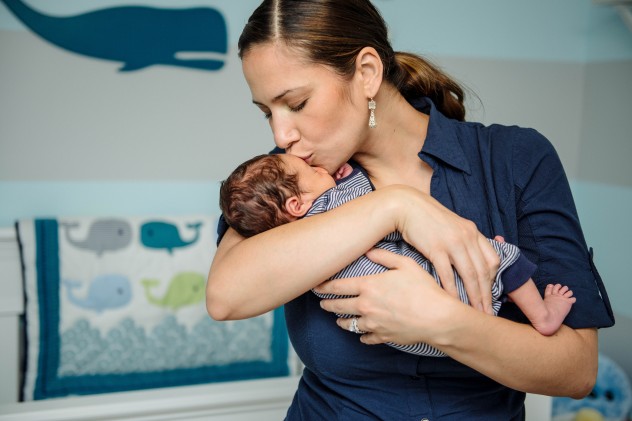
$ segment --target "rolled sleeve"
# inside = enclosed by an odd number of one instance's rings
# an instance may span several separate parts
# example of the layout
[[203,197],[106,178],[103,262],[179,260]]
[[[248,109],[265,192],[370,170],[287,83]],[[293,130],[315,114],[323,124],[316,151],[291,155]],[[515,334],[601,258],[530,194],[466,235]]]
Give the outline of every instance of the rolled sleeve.
[[614,318],[607,294],[584,238],[568,181],[556,151],[547,139],[534,130],[522,130],[522,138],[514,143],[514,171],[516,186],[516,205],[518,225],[518,244],[524,254],[538,266],[533,278],[542,293],[549,283],[559,283],[569,287],[577,299],[564,323],[572,328],[607,327],[614,325]]

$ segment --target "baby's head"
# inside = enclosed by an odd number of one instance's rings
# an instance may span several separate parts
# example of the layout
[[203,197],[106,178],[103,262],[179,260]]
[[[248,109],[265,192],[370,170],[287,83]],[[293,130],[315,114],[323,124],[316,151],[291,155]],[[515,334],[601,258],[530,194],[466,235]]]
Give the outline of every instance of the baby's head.
[[244,237],[249,237],[288,222],[293,221],[306,214],[314,200],[336,184],[333,178],[322,168],[309,166],[306,162],[296,156],[285,154],[260,155],[245,162],[236,168],[226,180],[221,183],[220,192],[220,208],[228,224]]

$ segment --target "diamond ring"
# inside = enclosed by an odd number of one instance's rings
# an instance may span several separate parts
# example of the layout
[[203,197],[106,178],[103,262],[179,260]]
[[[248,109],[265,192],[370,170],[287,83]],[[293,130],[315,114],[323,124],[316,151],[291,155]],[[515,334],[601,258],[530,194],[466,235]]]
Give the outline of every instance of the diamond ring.
[[359,329],[357,324],[358,320],[356,316],[351,319],[351,323],[349,327],[349,331],[358,334],[363,334],[367,332],[365,332]]

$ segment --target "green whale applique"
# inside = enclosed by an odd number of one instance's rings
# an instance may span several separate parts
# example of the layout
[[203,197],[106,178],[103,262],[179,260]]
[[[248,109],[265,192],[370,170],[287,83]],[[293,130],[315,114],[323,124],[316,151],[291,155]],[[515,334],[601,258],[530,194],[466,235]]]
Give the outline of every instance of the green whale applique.
[[142,282],[148,302],[156,306],[169,308],[175,310],[187,306],[197,304],[205,299],[205,292],[206,276],[193,272],[182,272],[175,275],[171,280],[166,292],[162,298],[155,297],[151,292],[151,288],[160,284],[160,281],[153,279],[144,279]]

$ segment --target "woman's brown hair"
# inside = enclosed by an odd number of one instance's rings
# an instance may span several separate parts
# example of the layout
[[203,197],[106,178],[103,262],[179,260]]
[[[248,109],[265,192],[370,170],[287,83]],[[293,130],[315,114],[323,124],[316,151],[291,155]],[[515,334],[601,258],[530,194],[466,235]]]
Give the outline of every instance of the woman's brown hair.
[[409,101],[425,96],[430,98],[438,109],[447,117],[463,121],[465,117],[464,92],[462,87],[437,67],[418,55],[393,51],[388,36],[387,26],[380,13],[369,0],[264,0],[250,17],[238,41],[239,57],[243,58],[247,51],[257,45],[279,40],[289,47],[299,49],[310,62],[327,65],[343,76],[349,77],[354,73],[356,55],[365,47],[373,47],[379,54],[384,66],[384,79],[393,85]]

